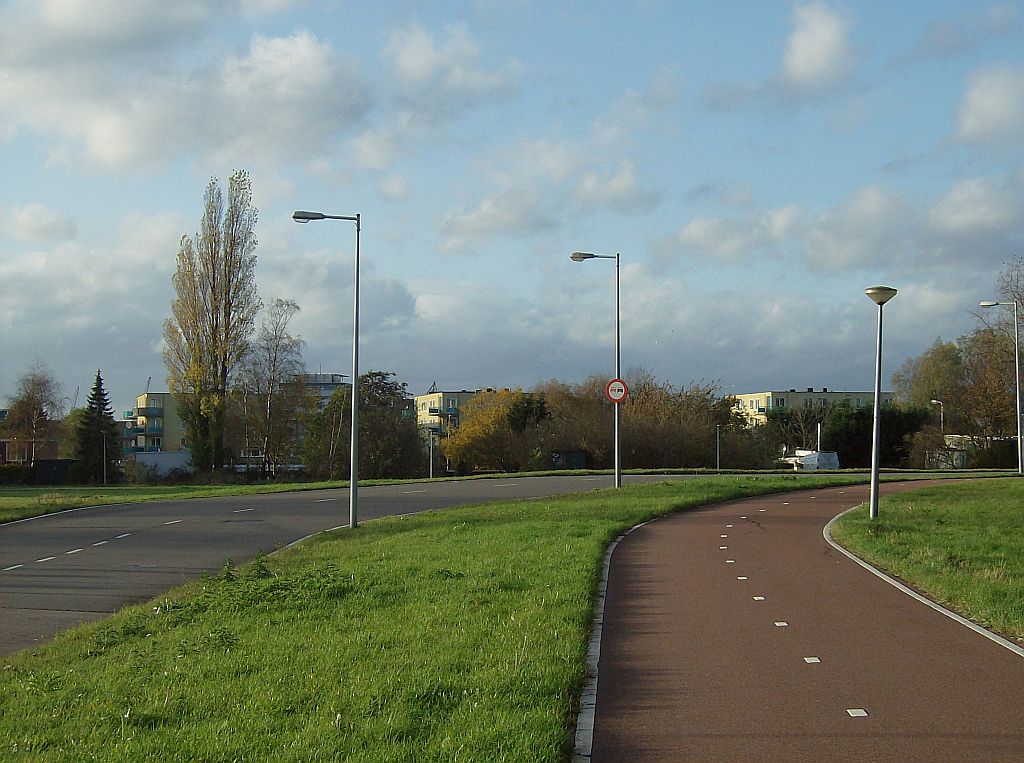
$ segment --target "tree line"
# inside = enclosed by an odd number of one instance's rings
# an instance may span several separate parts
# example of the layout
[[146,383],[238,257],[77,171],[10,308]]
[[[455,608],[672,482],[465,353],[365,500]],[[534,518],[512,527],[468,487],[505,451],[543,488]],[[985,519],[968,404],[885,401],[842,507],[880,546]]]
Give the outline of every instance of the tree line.
[[[300,463],[311,477],[347,477],[351,410],[350,387],[323,401],[304,383],[303,340],[288,329],[300,306],[291,299],[276,298],[264,306],[255,284],[257,211],[252,204],[251,179],[239,170],[229,177],[226,196],[216,177],[207,183],[198,233],[180,238],[173,283],[175,295],[163,331],[167,380],[185,427],[193,464],[202,474],[232,469],[259,453],[258,472],[271,476]],[[620,410],[623,464],[632,468],[763,468],[775,465],[783,449],[814,448],[820,425],[823,449],[838,451],[843,467],[866,467],[870,460],[871,409],[843,405],[769,411],[766,425],[751,427],[735,403],[717,384],[694,383],[682,388],[658,380],[643,369],[626,374],[631,395]],[[1015,434],[1012,313],[1004,310],[978,315],[979,328],[951,343],[939,339],[919,357],[908,359],[892,377],[898,404],[883,410],[882,463],[888,466],[924,466],[930,453],[947,451],[945,434],[958,433],[976,443],[975,465],[995,465],[1005,459],[1008,439]],[[548,469],[556,452],[594,469],[612,467],[611,405],[604,396],[605,377],[594,376],[577,385],[551,380],[531,389],[479,393],[463,410],[458,425],[441,433],[434,456],[458,471]],[[117,474],[110,441],[120,442],[99,370],[87,405],[62,419],[60,387],[38,363],[21,380],[0,430],[10,442],[8,457],[31,463],[44,454],[76,457],[79,480],[94,481]],[[414,476],[427,472],[431,441],[417,426],[405,386],[389,371],[372,371],[360,377],[360,470],[366,478]],[[1001,270],[997,286],[1004,301],[1023,305],[1024,264],[1019,257]],[[71,443],[50,454],[57,441]]]

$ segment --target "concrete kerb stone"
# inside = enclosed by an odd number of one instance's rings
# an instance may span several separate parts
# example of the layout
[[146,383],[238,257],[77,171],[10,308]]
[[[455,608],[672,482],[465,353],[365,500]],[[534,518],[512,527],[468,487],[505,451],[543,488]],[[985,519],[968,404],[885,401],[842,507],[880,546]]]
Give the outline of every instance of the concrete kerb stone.
[[595,724],[603,621],[610,564],[613,553],[620,542],[631,533],[658,519],[652,519],[634,526],[616,538],[609,546],[604,555],[602,567],[602,573],[595,602],[591,633],[587,655],[587,679],[580,700],[580,708],[577,718],[574,749],[571,763],[589,763],[592,756],[593,739]]

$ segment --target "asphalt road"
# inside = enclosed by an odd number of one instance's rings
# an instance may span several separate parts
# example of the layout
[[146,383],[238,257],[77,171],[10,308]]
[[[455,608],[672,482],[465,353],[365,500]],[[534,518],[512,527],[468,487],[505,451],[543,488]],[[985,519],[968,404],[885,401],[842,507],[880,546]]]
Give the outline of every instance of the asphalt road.
[[[81,509],[0,525],[0,654],[8,654],[44,642],[57,633],[78,623],[98,619],[129,604],[144,601],[202,574],[219,570],[228,557],[237,563],[277,549],[309,535],[348,524],[348,489],[142,503]],[[359,488],[359,522],[381,517],[483,502],[562,494],[612,486],[611,476],[542,477],[413,483]],[[626,484],[663,480],[665,476],[625,476]]]
[[[1024,657],[927,606],[864,569],[824,541],[821,529],[832,516],[867,500],[867,485],[746,499],[668,516],[637,529],[620,542],[611,559],[603,624],[591,763],[672,761],[1024,761]],[[913,488],[916,484],[882,485],[884,493]]]

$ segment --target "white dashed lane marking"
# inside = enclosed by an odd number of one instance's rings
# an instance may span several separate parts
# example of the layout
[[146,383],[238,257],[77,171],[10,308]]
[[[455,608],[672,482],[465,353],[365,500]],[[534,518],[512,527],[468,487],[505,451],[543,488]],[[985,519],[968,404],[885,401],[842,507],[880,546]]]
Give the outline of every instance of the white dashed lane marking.
[[132,534],[130,533],[125,533],[115,537],[115,539],[122,539],[130,536]]
[[65,552],[66,555],[70,555],[78,553],[82,551],[84,549],[80,548],[75,549]]
[[97,547],[105,544],[109,542],[108,540],[102,540],[100,541],[92,544],[92,546]]
[[55,557],[53,556],[48,556],[50,557],[46,557],[36,560],[36,563],[41,563],[49,561],[55,559]]
[[852,708],[845,711],[852,717],[867,717],[868,715],[867,711],[862,708]]
[[[254,511],[254,509],[250,508],[243,508],[245,509],[233,510],[233,513],[242,513],[247,512]],[[333,499],[323,499],[326,500],[335,500]],[[313,501],[316,502],[323,502],[321,501]]]
[[11,571],[17,569],[18,569],[24,566],[23,564],[17,564],[4,568],[3,571]]
[[773,624],[777,627],[788,627],[789,623],[785,621],[777,621]]
[[821,659],[817,657],[803,657],[805,663],[812,664],[817,663],[821,663]]
[[179,519],[178,520],[174,520],[163,523],[166,527],[166,525],[171,525],[179,523],[180,523],[184,520]]

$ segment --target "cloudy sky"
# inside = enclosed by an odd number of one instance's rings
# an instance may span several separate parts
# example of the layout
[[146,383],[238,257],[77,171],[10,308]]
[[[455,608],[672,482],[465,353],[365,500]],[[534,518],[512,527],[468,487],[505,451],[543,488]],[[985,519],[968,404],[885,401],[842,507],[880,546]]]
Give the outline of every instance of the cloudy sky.
[[144,388],[167,389],[160,347],[179,239],[197,229],[208,179],[248,169],[260,215],[257,278],[262,299],[292,298],[303,308],[291,326],[305,341],[310,370],[350,370],[353,226],[345,221],[294,225],[294,208],[363,216],[361,368],[393,370],[411,389],[531,385],[550,378],[574,381],[613,370],[614,269],[609,261],[570,262],[572,250],[622,254],[622,363],[679,385],[717,381],[729,393],[788,387],[871,388],[876,310],[862,289],[884,283],[900,290],[886,309],[886,374],[940,337],[950,340],[972,329],[977,301],[993,298],[999,267],[1024,252],[1024,2],[641,0],[632,3],[483,0],[444,3],[287,0],[7,0],[0,3],[0,403],[36,360],[53,369],[69,399],[101,369],[116,410],[127,408]]

